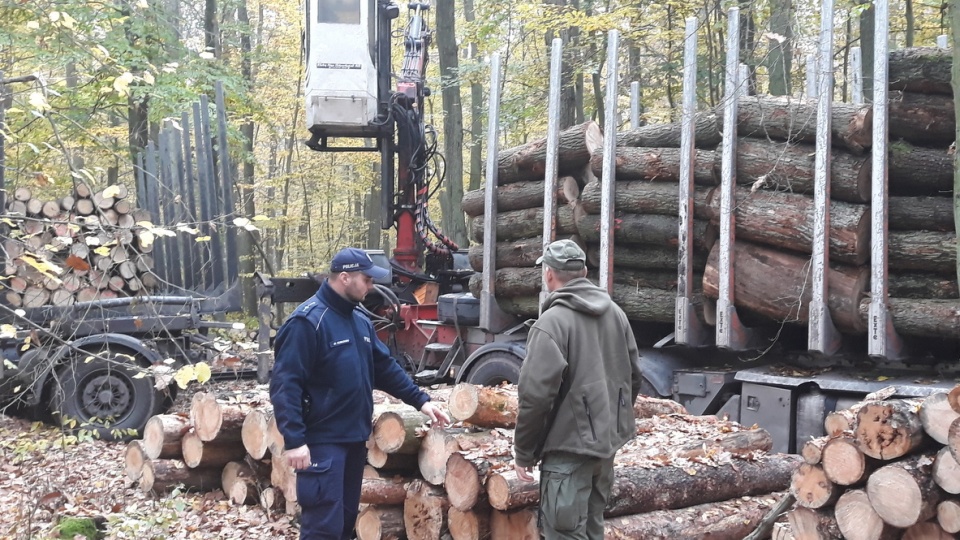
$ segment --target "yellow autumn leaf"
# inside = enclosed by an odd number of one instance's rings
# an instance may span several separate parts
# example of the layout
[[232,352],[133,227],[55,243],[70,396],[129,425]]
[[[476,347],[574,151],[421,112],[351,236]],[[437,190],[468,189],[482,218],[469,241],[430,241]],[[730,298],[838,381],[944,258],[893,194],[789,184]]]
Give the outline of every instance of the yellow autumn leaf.
[[248,218],[242,217],[238,217],[233,220],[234,225],[238,227],[244,227],[249,224],[250,224],[250,220]]
[[110,250],[107,246],[102,246],[97,248],[94,251],[95,254],[105,257],[110,255]]
[[200,232],[198,229],[190,227],[191,226],[184,225],[180,224],[182,225],[177,226],[177,230],[181,232],[187,233],[192,235],[196,235]]
[[878,376],[876,380],[879,381],[885,381],[890,379],[890,377],[886,376]]
[[211,240],[211,236],[202,236],[196,238],[196,242],[207,242]]
[[141,247],[146,247],[151,245],[154,243],[155,237],[153,233],[149,231],[143,231],[138,234]]
[[205,362],[198,362],[194,367],[197,382],[202,384],[210,380],[212,373],[209,365]]
[[27,28],[33,30],[37,30],[41,27],[40,26],[38,21],[30,21],[26,23]]
[[12,325],[8,324],[0,325],[0,338],[16,338],[16,328]]
[[212,52],[206,51],[199,53],[200,58],[208,60],[211,60],[215,58],[215,56]]
[[143,75],[143,79],[147,84],[152,85],[155,83],[155,79],[153,75],[149,71],[145,71]]
[[30,96],[28,101],[31,107],[38,111],[45,111],[51,108],[46,99],[41,93],[37,92],[33,92]]
[[61,19],[60,18],[60,12],[56,11],[53,11],[49,13],[48,17],[51,22],[56,22]]
[[129,94],[129,85],[133,82],[134,78],[133,74],[129,72],[124,72],[123,74],[115,78],[113,82],[113,88],[117,93],[125,95]]
[[120,192],[119,186],[115,185],[111,185],[103,190],[102,195],[105,198],[112,198],[117,196]]
[[257,215],[252,218],[253,221],[263,221],[271,219],[263,215]]
[[173,378],[181,389],[186,389],[188,383],[196,378],[196,374],[193,365],[188,364],[178,369]]
[[64,12],[60,12],[63,20],[62,23],[65,28],[71,29],[75,26],[76,20],[68,14]]

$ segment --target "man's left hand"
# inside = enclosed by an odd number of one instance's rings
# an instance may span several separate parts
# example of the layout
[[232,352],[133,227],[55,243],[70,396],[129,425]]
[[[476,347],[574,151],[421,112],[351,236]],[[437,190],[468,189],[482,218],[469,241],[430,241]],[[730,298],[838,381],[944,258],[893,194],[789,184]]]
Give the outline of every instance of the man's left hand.
[[427,415],[431,420],[433,426],[443,428],[450,424],[450,419],[446,413],[432,402],[428,401],[421,407],[420,412]]

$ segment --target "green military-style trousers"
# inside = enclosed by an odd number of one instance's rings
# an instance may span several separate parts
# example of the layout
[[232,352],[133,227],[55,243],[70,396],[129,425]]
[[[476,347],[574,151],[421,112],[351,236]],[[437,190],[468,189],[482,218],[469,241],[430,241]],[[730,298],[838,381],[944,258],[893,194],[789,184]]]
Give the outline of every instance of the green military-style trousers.
[[563,452],[551,452],[544,455],[540,468],[540,482],[541,496],[540,501],[541,533],[546,540],[602,540],[604,536],[603,512],[613,483],[613,457],[599,458]]

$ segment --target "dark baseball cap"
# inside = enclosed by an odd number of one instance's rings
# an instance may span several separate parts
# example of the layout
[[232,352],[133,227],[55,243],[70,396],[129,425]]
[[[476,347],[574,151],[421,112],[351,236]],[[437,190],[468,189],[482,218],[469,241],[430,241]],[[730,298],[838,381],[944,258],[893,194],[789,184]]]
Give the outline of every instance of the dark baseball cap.
[[582,270],[586,264],[586,255],[579,245],[571,240],[567,239],[563,239],[550,243],[544,251],[542,256],[537,259],[536,264],[545,264],[550,267],[558,270],[573,271]]
[[360,272],[374,279],[383,279],[389,275],[389,271],[374,264],[370,256],[363,250],[356,248],[344,248],[335,255],[331,263],[331,273],[348,272]]

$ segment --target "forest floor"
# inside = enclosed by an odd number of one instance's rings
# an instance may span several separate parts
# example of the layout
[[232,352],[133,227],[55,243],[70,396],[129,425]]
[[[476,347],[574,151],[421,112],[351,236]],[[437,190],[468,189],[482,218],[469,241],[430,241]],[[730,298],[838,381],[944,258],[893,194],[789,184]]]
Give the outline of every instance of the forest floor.
[[[92,517],[104,520],[102,538],[147,540],[160,539],[297,539],[299,532],[295,519],[280,512],[267,513],[261,506],[234,505],[219,491],[204,493],[173,493],[157,496],[144,493],[124,473],[124,443],[89,439],[81,440],[48,423],[30,421],[0,413],[0,540],[41,540],[66,537],[58,532],[58,525],[64,517]],[[219,393],[258,389],[254,381],[234,381],[194,384],[180,392],[171,409],[185,412],[195,391]]]

